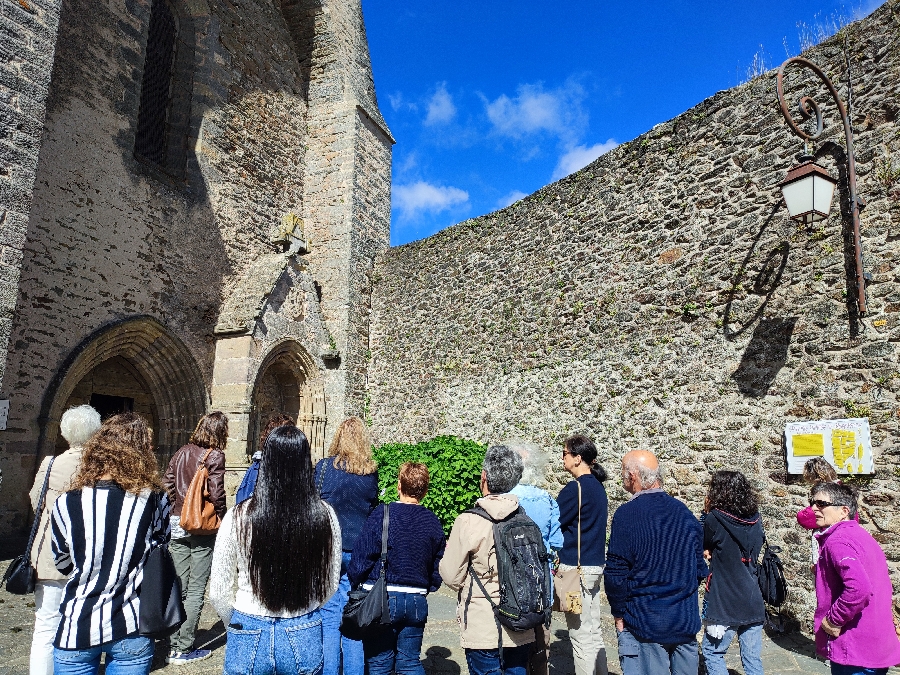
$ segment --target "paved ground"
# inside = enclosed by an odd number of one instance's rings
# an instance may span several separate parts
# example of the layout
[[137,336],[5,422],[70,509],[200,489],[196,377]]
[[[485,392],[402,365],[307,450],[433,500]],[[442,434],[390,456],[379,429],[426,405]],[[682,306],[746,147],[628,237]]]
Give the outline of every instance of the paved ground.
[[[468,675],[464,654],[460,647],[455,616],[455,595],[445,588],[429,597],[429,619],[426,629],[422,656],[428,675]],[[28,659],[33,621],[33,596],[12,596],[0,588],[0,675],[28,675]],[[763,644],[763,659],[767,675],[798,673],[828,674],[830,670],[826,664],[814,658],[811,640],[801,635],[795,634],[771,639],[766,637]],[[177,668],[164,665],[164,644],[158,643],[154,670],[162,675],[211,675],[221,673],[224,656],[225,636],[223,626],[208,604],[201,619],[197,642],[205,648],[214,649],[213,657],[196,665]],[[551,647],[551,675],[571,675],[574,671],[570,645],[563,615],[557,613],[554,617],[552,628],[554,642]],[[620,673],[611,619],[603,625],[611,673]],[[736,643],[729,653],[729,665],[732,675],[742,672]],[[5,570],[8,563],[8,559],[0,561],[0,571]],[[900,675],[900,670],[891,670],[896,675]]]

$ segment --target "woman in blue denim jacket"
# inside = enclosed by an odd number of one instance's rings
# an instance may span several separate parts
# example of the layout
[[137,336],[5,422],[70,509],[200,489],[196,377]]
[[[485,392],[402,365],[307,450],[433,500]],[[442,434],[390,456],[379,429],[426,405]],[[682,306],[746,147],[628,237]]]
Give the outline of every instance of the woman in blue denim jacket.
[[[563,547],[563,537],[560,525],[560,516],[558,503],[548,492],[537,486],[545,482],[549,461],[545,453],[535,445],[524,441],[514,440],[505,444],[522,457],[524,467],[521,482],[510,492],[518,497],[519,505],[541,530],[543,541],[552,561],[555,557],[555,552]],[[528,675],[549,675],[549,660],[550,630],[544,626],[536,631],[536,638],[528,665]]]

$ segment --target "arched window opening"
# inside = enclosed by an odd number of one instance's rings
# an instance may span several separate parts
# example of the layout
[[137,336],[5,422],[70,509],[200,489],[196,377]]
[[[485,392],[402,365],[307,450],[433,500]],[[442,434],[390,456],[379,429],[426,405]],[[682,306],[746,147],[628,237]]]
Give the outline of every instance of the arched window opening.
[[152,6],[135,141],[135,155],[158,166],[163,170],[167,169],[167,147],[169,143],[168,122],[171,109],[176,52],[178,40],[178,22],[175,13],[167,0],[154,0]]

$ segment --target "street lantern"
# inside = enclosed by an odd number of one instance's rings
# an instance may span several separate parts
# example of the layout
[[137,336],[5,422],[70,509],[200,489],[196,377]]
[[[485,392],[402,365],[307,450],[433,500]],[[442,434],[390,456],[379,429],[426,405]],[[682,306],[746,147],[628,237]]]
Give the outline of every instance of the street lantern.
[[812,161],[812,156],[801,156],[801,163],[792,167],[780,185],[790,219],[808,225],[828,218],[837,181],[824,168]]
[[[784,94],[784,73],[786,68],[793,65],[810,70],[826,86],[837,107],[845,131],[847,180],[855,261],[857,313],[862,317],[867,314],[866,282],[869,277],[864,271],[860,227],[860,212],[863,202],[857,195],[856,174],[852,128],[847,110],[833,83],[818,66],[801,57],[793,57],[786,60],[778,69],[776,79],[777,96],[781,111],[790,129],[805,142],[817,140],[823,134],[824,126],[821,110],[817,102],[810,96],[801,96],[798,102],[798,112],[803,122],[814,120],[815,131],[809,131],[803,128],[792,118]],[[800,165],[792,168],[780,186],[791,218],[807,224],[827,218],[836,182],[825,169],[815,164],[810,156],[803,156]],[[848,83],[848,101],[851,96]]]

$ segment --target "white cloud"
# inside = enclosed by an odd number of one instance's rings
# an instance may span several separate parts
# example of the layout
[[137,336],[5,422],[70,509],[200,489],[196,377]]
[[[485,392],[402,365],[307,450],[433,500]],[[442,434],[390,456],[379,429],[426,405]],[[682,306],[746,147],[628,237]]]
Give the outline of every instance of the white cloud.
[[421,212],[437,213],[456,205],[467,203],[470,195],[465,191],[454,187],[433,185],[423,181],[403,185],[395,185],[392,189],[392,207],[397,209],[403,218],[410,218]]
[[506,207],[518,201],[527,196],[527,193],[517,190],[512,190],[511,192],[503,196],[497,201],[496,208],[501,209]]
[[441,83],[429,102],[426,118],[424,122],[425,125],[443,124],[450,122],[455,116],[457,111],[451,96],[446,88],[446,83]]
[[541,84],[521,85],[518,89],[517,94],[513,99],[504,94],[493,101],[484,100],[487,116],[498,134],[516,138],[539,132],[547,132],[564,139],[573,139],[579,136],[587,121],[587,117],[582,105],[584,94],[582,87],[576,83],[570,82],[562,87],[546,92]]
[[614,139],[610,139],[605,142],[589,146],[578,145],[571,148],[561,156],[553,173],[552,180],[556,180],[575,172],[583,168],[602,155],[616,147],[618,144]]

